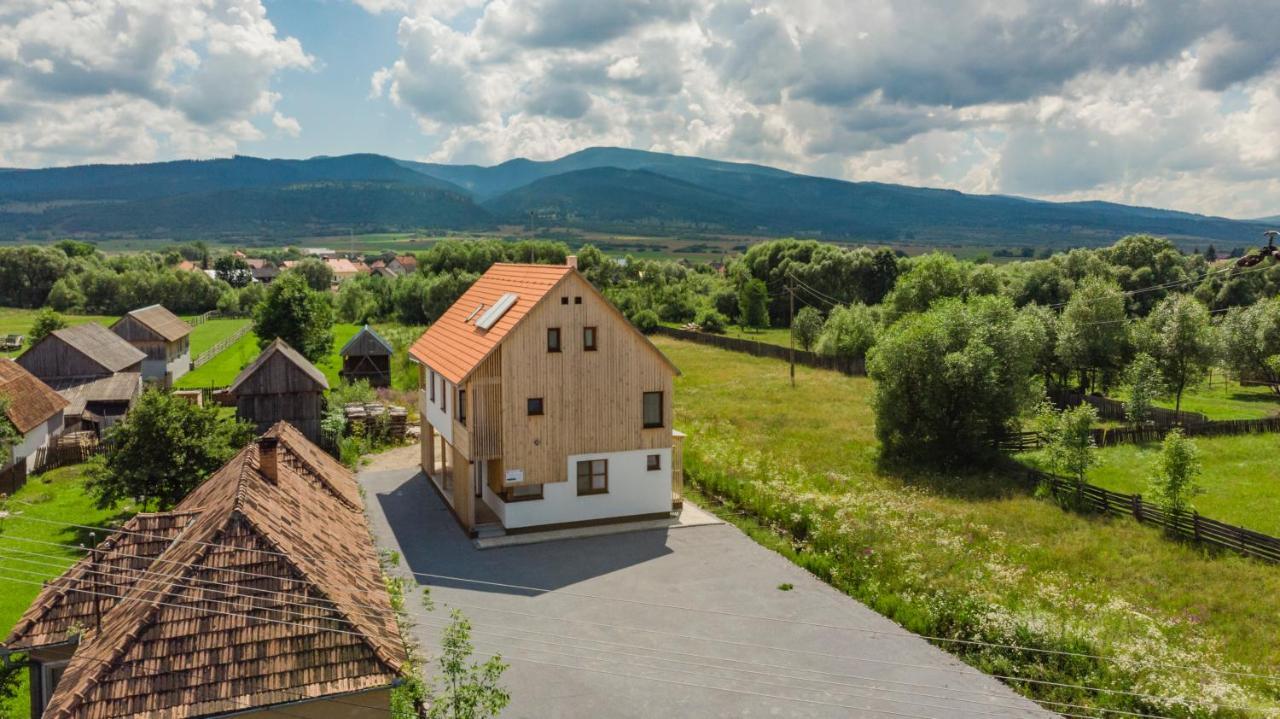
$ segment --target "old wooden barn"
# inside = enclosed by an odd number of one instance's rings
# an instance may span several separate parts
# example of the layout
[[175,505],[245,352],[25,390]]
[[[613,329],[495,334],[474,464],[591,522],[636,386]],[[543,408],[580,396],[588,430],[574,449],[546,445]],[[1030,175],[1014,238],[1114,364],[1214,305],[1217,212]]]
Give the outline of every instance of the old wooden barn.
[[268,345],[255,360],[242,371],[227,391],[234,398],[238,417],[254,423],[259,433],[281,420],[289,422],[312,441],[319,441],[320,425],[324,412],[324,394],[329,388],[327,379],[314,365],[284,341],[277,338]]
[[191,368],[189,337],[193,327],[162,306],[157,304],[131,311],[111,326],[111,330],[146,355],[142,365],[142,374],[144,381],[158,383],[168,388]]
[[339,374],[341,378],[349,382],[365,380],[373,387],[389,387],[391,383],[391,359],[394,353],[392,346],[374,330],[366,324],[342,349],[340,353],[343,360],[343,367]]
[[53,331],[17,358],[18,364],[57,391],[70,403],[65,412],[66,429],[71,430],[86,429],[103,430],[123,417],[142,391],[141,369],[145,354],[102,325],[91,322]]

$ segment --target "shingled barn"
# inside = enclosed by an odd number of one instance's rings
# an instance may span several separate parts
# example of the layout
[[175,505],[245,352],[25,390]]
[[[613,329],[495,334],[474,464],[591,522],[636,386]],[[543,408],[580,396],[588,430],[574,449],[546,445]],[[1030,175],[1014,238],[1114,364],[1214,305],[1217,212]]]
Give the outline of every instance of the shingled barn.
[[394,353],[393,346],[366,324],[342,349],[343,368],[340,372],[340,377],[349,382],[364,380],[374,387],[389,387],[391,383],[391,359]]
[[142,365],[142,376],[145,381],[158,383],[167,387],[191,369],[189,337],[193,327],[162,306],[157,304],[131,311],[111,326],[111,330],[146,355]]
[[17,358],[17,363],[62,395],[70,404],[65,411],[66,428],[70,430],[87,429],[101,431],[122,419],[142,391],[141,369],[145,354],[102,325],[90,322],[53,331]]

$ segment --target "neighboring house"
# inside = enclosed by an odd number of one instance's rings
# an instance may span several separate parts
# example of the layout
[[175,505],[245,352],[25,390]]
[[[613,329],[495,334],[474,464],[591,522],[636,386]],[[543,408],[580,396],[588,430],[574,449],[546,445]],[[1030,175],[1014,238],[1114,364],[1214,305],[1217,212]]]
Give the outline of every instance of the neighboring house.
[[334,281],[338,283],[344,282],[360,274],[360,270],[357,267],[351,260],[344,258],[330,258],[325,261],[333,271],[334,275]]
[[177,269],[182,271],[197,272],[203,271],[201,267],[195,263],[189,260],[182,260],[174,267]]
[[363,379],[374,387],[389,387],[391,383],[391,359],[395,351],[390,344],[369,326],[365,325],[340,351],[343,362],[343,367],[339,374],[342,379],[351,382]]
[[411,348],[411,357],[421,365],[422,465],[464,528],[514,530],[669,515],[677,501],[682,479],[681,435],[672,429],[672,390],[677,368],[576,270],[572,256],[568,266],[495,264],[471,286]]
[[373,269],[373,274],[384,277],[389,279],[401,276],[403,272],[385,265],[384,266]]
[[158,383],[167,388],[191,369],[191,359],[189,337],[193,327],[162,306],[157,304],[131,311],[111,326],[111,330],[147,356],[142,363],[142,374],[144,381]]
[[416,256],[412,255],[404,255],[396,257],[387,264],[387,267],[399,275],[411,273],[416,271],[418,264]]
[[64,424],[64,410],[69,405],[68,401],[13,360],[8,358],[0,358],[0,398],[8,399],[7,418],[22,437],[21,441],[11,449],[7,456],[0,455],[0,473],[19,462],[25,465],[19,469],[23,474],[34,470],[37,450],[48,446],[62,432]]
[[408,660],[365,518],[362,498],[353,474],[283,422],[246,447],[170,511],[135,515],[72,567],[44,587],[0,647],[0,651],[25,653],[30,659],[31,716],[47,719],[138,717],[189,719],[237,716],[387,719],[391,692]]
[[234,398],[238,417],[254,424],[259,432],[281,421],[288,421],[312,441],[318,441],[320,434],[320,424],[324,414],[324,395],[329,386],[324,374],[283,340],[277,338],[268,345],[252,363],[243,369],[227,391]]
[[274,265],[269,262],[263,261],[266,263],[261,266],[251,268],[252,276],[253,281],[263,284],[269,284],[280,274],[280,270]]
[[358,260],[351,260],[352,264],[356,269],[358,274],[365,275],[369,275],[373,272],[372,268],[363,262]]
[[65,412],[65,425],[68,430],[91,429],[101,432],[124,417],[142,391],[142,364],[146,355],[106,327],[96,323],[90,322],[53,331],[15,359],[18,364],[57,391],[70,403]]

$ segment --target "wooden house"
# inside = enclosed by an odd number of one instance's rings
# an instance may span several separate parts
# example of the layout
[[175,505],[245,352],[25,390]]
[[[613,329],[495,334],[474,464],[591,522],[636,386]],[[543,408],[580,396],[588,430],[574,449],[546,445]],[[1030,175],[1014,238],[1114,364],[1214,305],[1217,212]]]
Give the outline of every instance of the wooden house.
[[389,387],[391,383],[391,361],[394,351],[390,344],[369,326],[366,325],[339,351],[344,364],[339,376],[350,383],[362,379],[374,387]]
[[31,716],[52,719],[150,717],[178,719],[310,717],[316,719],[388,719],[390,695],[408,661],[364,513],[362,499],[354,474],[283,422],[240,451],[170,511],[137,514],[58,577],[46,583],[0,646],[0,654],[23,653],[29,661]]
[[192,328],[189,324],[162,306],[157,304],[131,311],[111,326],[111,330],[146,355],[142,365],[142,377],[145,382],[154,382],[167,388],[191,369],[191,357],[189,339]]
[[[46,447],[62,433],[64,425],[64,410],[69,405],[68,401],[13,360],[8,358],[0,358],[0,397],[8,401],[5,416],[0,421],[9,421],[21,436],[21,440],[5,455],[0,455],[0,477],[8,471],[15,470],[23,476],[34,470],[37,451],[42,447]],[[0,481],[0,487],[6,486]]]
[[327,379],[315,366],[285,342],[277,338],[268,345],[253,362],[242,371],[227,391],[234,400],[239,418],[252,422],[260,432],[280,421],[289,422],[313,442],[320,438],[320,424],[324,414],[324,394],[329,388]]
[[70,403],[65,410],[65,425],[68,430],[89,429],[101,431],[123,418],[142,391],[142,364],[146,357],[144,353],[104,326],[91,322],[53,331],[16,358],[17,363],[63,396]]
[[678,502],[682,486],[681,437],[672,427],[674,365],[578,272],[573,257],[568,266],[495,264],[412,346],[411,355],[421,371],[422,466],[467,531],[515,531],[637,518],[667,517]]

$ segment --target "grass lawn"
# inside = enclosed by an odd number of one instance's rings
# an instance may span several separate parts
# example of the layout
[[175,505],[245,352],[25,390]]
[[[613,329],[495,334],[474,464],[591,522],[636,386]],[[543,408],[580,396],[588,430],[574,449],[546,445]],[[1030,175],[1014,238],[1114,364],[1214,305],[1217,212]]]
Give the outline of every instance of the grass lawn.
[[[1204,414],[1212,420],[1255,419],[1280,414],[1280,396],[1264,386],[1244,386],[1239,383],[1218,379],[1211,385],[1205,385],[1188,390],[1184,393],[1181,404],[1183,410]],[[1157,406],[1173,409],[1175,404],[1173,397],[1156,401]],[[1128,388],[1116,390],[1115,399],[1128,400]]]
[[[177,389],[220,388],[229,386],[243,368],[253,361],[261,351],[256,334],[251,331],[207,363],[180,378],[175,384]],[[315,364],[325,375],[331,386],[339,382],[338,372],[341,368],[340,348],[360,329],[355,324],[337,324],[333,326],[334,339],[331,352]]]
[[392,379],[392,387],[397,390],[407,391],[418,389],[419,379],[418,366],[409,359],[408,348],[426,331],[426,326],[389,323],[380,323],[373,326],[376,332],[390,343],[395,351],[391,361]]
[[[132,513],[132,508],[100,510],[84,488],[84,464],[57,469],[31,479],[1,509],[16,516],[0,520],[0,632],[7,634],[40,590],[40,583],[58,575],[82,555],[77,550],[37,542],[60,544],[92,543],[91,539],[77,529],[18,519],[20,515],[98,527]],[[29,717],[29,694],[24,671],[18,694],[6,704],[0,702],[0,716],[20,718]],[[51,556],[34,557],[20,552],[36,553]],[[18,538],[37,541],[22,541]]]
[[[1273,434],[1192,438],[1200,451],[1203,472],[1198,482],[1205,491],[1193,499],[1194,508],[1204,516],[1280,537],[1280,486],[1276,459],[1280,444],[1280,436]],[[1100,450],[1101,463],[1089,472],[1088,481],[1114,491],[1148,494],[1148,480],[1155,470],[1160,450],[1158,442],[1144,445],[1121,445]]]
[[193,328],[189,338],[191,355],[193,359],[252,321],[247,318],[218,319],[211,319]]
[[340,384],[339,372],[342,367],[342,359],[339,354],[342,347],[359,331],[360,327],[353,324],[340,323],[333,326],[333,332],[334,340],[330,353],[314,364],[325,374],[331,387]]
[[[1125,519],[1077,515],[1039,499],[1007,471],[955,476],[888,468],[879,463],[869,379],[797,366],[797,388],[788,386],[787,364],[658,336],[653,339],[684,373],[676,379],[675,427],[687,433],[685,465],[689,483],[726,501],[720,514],[837,587],[916,632],[1126,658],[1124,663],[1055,661],[1047,654],[1035,661],[1000,650],[959,651],[965,660],[988,671],[1165,696],[1276,706],[1275,687],[1265,691],[1244,679],[1172,666],[1245,667],[1270,674],[1280,661],[1280,642],[1258,640],[1280,634],[1280,604],[1258,600],[1280,591],[1280,570],[1270,565],[1165,539],[1159,531]],[[1186,717],[1174,704],[1082,690],[1042,690],[1039,698]],[[1032,685],[1010,684],[1024,692]]]
[[[759,330],[746,330],[736,325],[729,325],[722,336],[732,337],[785,347],[789,347],[790,337],[790,328],[770,328]],[[682,323],[663,323],[664,325],[678,329],[682,327]],[[801,349],[797,343],[796,350]]]
[[[0,336],[14,334],[28,335],[38,310],[5,307],[0,309]],[[119,318],[112,316],[84,315],[63,315],[69,326],[89,322],[97,322],[104,325],[110,325]],[[29,340],[20,351],[0,353],[0,356],[15,356],[30,347]]]

